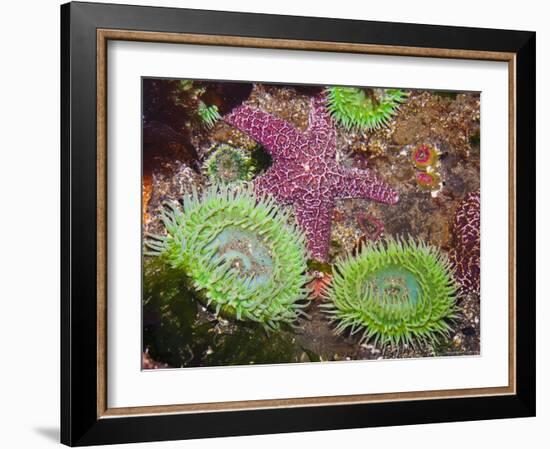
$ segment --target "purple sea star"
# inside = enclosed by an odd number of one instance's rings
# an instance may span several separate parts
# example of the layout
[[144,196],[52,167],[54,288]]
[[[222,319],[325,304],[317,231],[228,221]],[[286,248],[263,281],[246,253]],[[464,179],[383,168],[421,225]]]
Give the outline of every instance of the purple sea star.
[[306,235],[308,247],[312,257],[321,261],[326,261],[328,255],[332,213],[335,200],[343,198],[364,198],[387,204],[395,204],[398,200],[398,193],[379,180],[370,169],[362,170],[341,166],[336,159],[336,133],[321,96],[317,96],[312,99],[309,117],[309,128],[304,132],[299,131],[289,123],[265,112],[246,106],[240,106],[224,117],[225,121],[246,133],[255,140],[263,145],[272,158],[273,164],[264,174],[255,179],[255,190],[261,194],[271,194],[280,203],[292,205],[299,225]]
[[477,191],[468,193],[459,204],[454,217],[453,230],[455,238],[454,245],[449,254],[451,263],[454,268],[455,278],[459,283],[463,292],[470,292],[479,293],[480,289],[480,191]]

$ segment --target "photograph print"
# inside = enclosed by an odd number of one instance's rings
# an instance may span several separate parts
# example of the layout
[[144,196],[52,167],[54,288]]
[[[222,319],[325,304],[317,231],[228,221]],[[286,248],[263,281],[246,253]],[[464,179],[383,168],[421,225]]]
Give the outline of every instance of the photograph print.
[[143,370],[242,365],[358,361],[480,355],[480,92],[416,90],[388,87],[291,85],[213,80],[146,78],[142,78],[142,364]]

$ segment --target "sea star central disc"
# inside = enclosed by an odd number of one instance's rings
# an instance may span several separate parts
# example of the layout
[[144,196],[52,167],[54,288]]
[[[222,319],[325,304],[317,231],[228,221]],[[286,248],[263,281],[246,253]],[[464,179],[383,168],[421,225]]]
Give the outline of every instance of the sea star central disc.
[[239,106],[224,118],[226,122],[246,133],[255,140],[262,144],[273,160],[272,166],[254,181],[256,191],[261,194],[270,194],[280,203],[292,205],[299,225],[306,235],[309,249],[312,257],[321,261],[327,261],[330,240],[331,220],[335,200],[343,198],[364,198],[387,204],[395,204],[398,200],[398,193],[379,180],[370,169],[362,170],[341,166],[336,159],[336,133],[324,103],[325,99],[321,96],[312,98],[308,129],[304,132],[299,131],[289,123],[263,111],[246,106]]

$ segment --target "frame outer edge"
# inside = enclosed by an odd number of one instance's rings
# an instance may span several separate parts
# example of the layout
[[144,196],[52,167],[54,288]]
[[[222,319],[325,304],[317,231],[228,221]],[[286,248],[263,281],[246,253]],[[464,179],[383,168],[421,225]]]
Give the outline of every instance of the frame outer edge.
[[62,420],[61,443],[71,446],[82,445],[86,435],[97,426],[97,334],[96,330],[97,278],[97,245],[97,192],[92,186],[97,185],[96,155],[96,60],[86,57],[96,53],[95,28],[98,19],[88,14],[92,4],[69,3],[61,6],[62,22],[62,125],[62,180],[62,272],[64,277],[61,290],[62,328],[61,384],[62,396]]
[[[158,415],[97,419],[97,391],[89,391],[90,384],[97,385],[97,334],[89,316],[91,296],[95,295],[97,264],[92,277],[84,269],[92,269],[91,248],[97,249],[96,232],[97,221],[90,222],[90,203],[97,204],[97,191],[89,192],[90,180],[98,181],[87,165],[91,160],[96,168],[95,138],[91,143],[88,134],[96,135],[95,96],[96,71],[88,75],[91,66],[95,67],[96,28],[116,27],[130,29],[150,23],[159,28],[159,17],[175,9],[74,3],[61,6],[61,116],[61,204],[61,292],[62,296],[61,315],[62,354],[61,363],[61,442],[70,445],[80,445],[237,435],[275,433],[375,426],[385,426],[457,420],[533,416],[535,412],[535,378],[534,327],[528,328],[534,321],[534,270],[523,264],[531,262],[535,240],[529,224],[534,222],[534,157],[528,157],[534,147],[535,79],[535,33],[469,29],[472,36],[486,32],[488,41],[484,44],[465,42],[464,46],[503,46],[517,54],[517,147],[524,155],[516,167],[518,176],[517,197],[521,198],[525,207],[518,207],[518,214],[528,233],[522,232],[522,244],[516,245],[522,269],[518,276],[517,291],[522,291],[526,300],[518,304],[518,312],[524,321],[518,329],[518,347],[534,349],[522,352],[516,367],[518,391],[515,397],[489,397],[481,408],[467,416],[467,406],[482,405],[479,400],[442,399],[435,403],[429,400],[413,401],[406,406],[400,403],[361,404],[312,408],[250,410],[231,412],[231,422],[222,421],[230,415],[224,412],[184,415]],[[311,25],[331,24],[330,19],[303,18],[235,13],[211,12],[218,19],[230,16],[240,20],[260,18],[264,21],[308,21]],[[181,23],[184,29],[202,28],[206,34],[213,26],[207,11],[179,10],[201,19],[201,24]],[[238,425],[238,416],[251,418],[253,433],[247,425]],[[395,24],[407,30],[407,34],[421,25]],[[147,9],[155,10],[155,19],[144,18]],[[262,35],[256,25],[244,34]],[[506,36],[506,44],[496,44],[496,36]],[[431,26],[432,33],[426,39],[433,39],[433,32],[445,27]],[[219,428],[203,427],[209,423],[219,423]],[[223,25],[231,31],[238,25]],[[347,21],[334,21],[341,27]],[[94,93],[93,103],[89,95],[92,89]],[[88,59],[94,49],[93,62]],[[378,22],[378,27],[391,26]],[[90,287],[92,291],[84,291],[82,287]],[[432,413],[447,408],[447,412]],[[134,17],[137,22],[129,27]],[[425,407],[426,413],[419,413]]]
[[517,53],[517,66],[516,73],[517,93],[516,97],[517,101],[516,115],[517,123],[516,147],[518,153],[522,154],[521,162],[516,165],[517,180],[516,197],[522,200],[517,202],[517,216],[523,219],[517,222],[516,233],[522,240],[516,240],[516,257],[517,268],[521,268],[517,275],[516,294],[522,292],[522,298],[517,303],[516,323],[524,323],[517,327],[517,346],[524,350],[517,352],[517,395],[525,409],[525,416],[536,416],[536,410],[536,260],[535,256],[536,248],[536,125],[536,35],[533,31]]
[[67,445],[71,443],[71,418],[72,414],[71,399],[71,372],[70,343],[71,339],[69,323],[70,319],[70,193],[70,93],[70,4],[63,4],[60,8],[61,33],[60,38],[61,67],[60,104],[61,118],[60,137],[61,141],[60,162],[61,180],[60,184],[61,196],[61,219],[60,239],[61,267],[60,280],[61,288],[60,321],[61,327],[60,332],[61,346],[60,369],[60,390],[61,394],[60,401],[60,442]]

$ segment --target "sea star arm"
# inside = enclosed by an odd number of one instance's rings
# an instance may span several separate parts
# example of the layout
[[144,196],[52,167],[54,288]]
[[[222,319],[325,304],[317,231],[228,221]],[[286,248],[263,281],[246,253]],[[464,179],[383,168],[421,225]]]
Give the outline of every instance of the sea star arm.
[[304,135],[287,122],[272,115],[257,109],[246,106],[240,106],[224,117],[224,121],[246,133],[252,138],[264,146],[267,152],[276,160],[292,158],[296,156],[296,148],[305,147],[307,143]]
[[272,195],[279,203],[288,204],[293,201],[292,190],[292,185],[287,182],[286,172],[278,169],[271,169],[264,173],[254,179],[254,185],[256,193],[260,195]]
[[376,177],[372,171],[368,170],[362,170],[351,168],[341,168],[339,173],[340,177],[340,181],[336,186],[336,198],[363,198],[387,204],[394,204],[398,202],[399,198],[398,193]]
[[314,139],[319,144],[325,146],[325,151],[327,151],[329,157],[335,154],[336,144],[336,135],[331,118],[326,107],[326,98],[322,95],[318,95],[311,99],[311,103],[309,117],[309,126],[307,132],[310,139]]
[[294,211],[299,226],[305,232],[307,241],[307,246],[312,258],[322,262],[327,261],[330,242],[332,212],[333,210],[333,204],[329,202],[325,202],[311,198],[311,201],[301,201],[294,203]]

